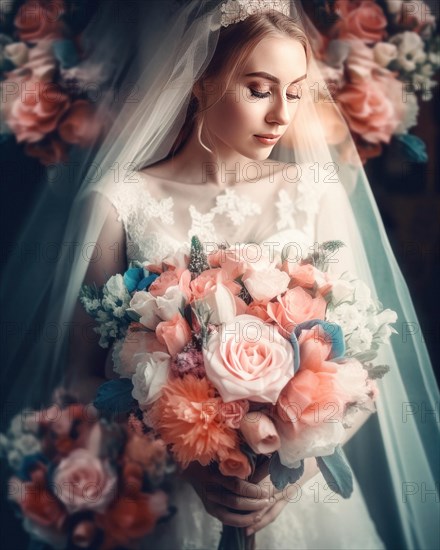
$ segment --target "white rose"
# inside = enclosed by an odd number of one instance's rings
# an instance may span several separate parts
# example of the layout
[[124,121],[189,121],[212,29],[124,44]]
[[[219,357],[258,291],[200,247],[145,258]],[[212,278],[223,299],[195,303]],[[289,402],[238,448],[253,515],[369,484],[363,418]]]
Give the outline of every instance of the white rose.
[[341,421],[330,422],[330,421],[309,426],[305,429],[298,430],[293,439],[290,429],[284,433],[283,426],[284,422],[277,422],[276,425],[281,441],[281,445],[278,451],[280,460],[283,465],[289,468],[296,467],[300,460],[311,457],[328,456],[333,454],[336,447],[343,441],[346,432]]
[[236,317],[236,303],[234,295],[231,292],[225,285],[218,283],[215,288],[201,299],[194,301],[194,307],[204,310],[205,306],[209,312],[209,321],[212,323],[217,325],[230,323]]
[[290,278],[288,274],[277,269],[265,268],[267,269],[255,270],[250,270],[245,273],[242,280],[253,299],[261,302],[268,303],[270,300],[286,291],[290,282]]
[[179,310],[184,304],[186,300],[184,293],[180,290],[178,285],[168,287],[164,294],[155,298],[156,306],[155,310],[156,314],[161,320],[166,321],[171,319]]
[[156,298],[152,296],[149,292],[143,291],[138,291],[133,296],[130,302],[128,312],[132,311],[136,313],[140,316],[139,322],[148,328],[154,330],[162,319],[158,316],[156,306]]
[[398,52],[396,45],[384,42],[380,42],[375,45],[373,49],[375,61],[382,67],[387,67],[390,63],[392,61],[397,58]]
[[137,365],[136,372],[132,378],[133,386],[132,395],[138,402],[140,407],[142,408],[156,400],[160,396],[162,389],[167,383],[170,367],[170,355],[163,352],[154,352],[147,355],[145,359]]

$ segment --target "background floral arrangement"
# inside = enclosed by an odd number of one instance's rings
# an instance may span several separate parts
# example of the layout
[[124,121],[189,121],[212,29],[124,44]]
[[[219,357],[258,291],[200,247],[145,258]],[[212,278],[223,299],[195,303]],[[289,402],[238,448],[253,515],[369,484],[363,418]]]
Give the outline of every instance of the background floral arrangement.
[[37,158],[44,165],[66,161],[69,147],[73,145],[88,147],[93,145],[109,121],[102,115],[98,117],[93,95],[96,95],[96,87],[104,83],[105,77],[100,67],[90,67],[81,40],[81,32],[92,16],[96,3],[83,0],[27,0],[23,2],[2,2],[0,25],[0,66],[2,75],[0,85],[1,100],[0,107],[0,141],[14,135],[18,144],[24,144],[24,150],[27,155]]
[[312,18],[322,34],[322,40],[319,64],[328,85],[327,95],[337,102],[356,142],[360,156],[365,161],[382,153],[383,145],[389,143],[394,138],[400,141],[408,159],[417,162],[427,162],[427,157],[424,142],[407,131],[417,124],[420,101],[430,101],[435,84],[433,77],[440,67],[440,37],[435,34],[436,19],[429,6],[421,0],[319,0],[313,3]]
[[80,404],[65,396],[47,409],[36,411],[26,410],[14,417],[6,434],[0,434],[0,454],[4,456],[14,473],[9,479],[9,499],[13,502],[26,530],[34,543],[41,542],[53,548],[90,548],[102,550],[136,547],[136,542],[145,535],[153,531],[158,521],[169,514],[168,497],[163,484],[166,474],[170,472],[165,446],[161,440],[151,437],[133,412],[126,425],[99,419],[94,408]]

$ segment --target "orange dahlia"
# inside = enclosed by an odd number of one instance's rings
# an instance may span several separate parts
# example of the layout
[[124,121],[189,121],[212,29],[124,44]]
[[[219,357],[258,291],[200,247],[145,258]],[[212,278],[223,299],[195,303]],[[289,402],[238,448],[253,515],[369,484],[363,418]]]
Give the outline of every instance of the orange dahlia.
[[215,397],[215,388],[207,378],[199,378],[189,373],[186,377],[171,379],[164,389],[162,395],[145,415],[146,423],[150,425],[157,430],[166,444],[171,445],[171,449],[177,461],[185,468],[194,460],[199,461],[202,465],[206,465],[213,460],[218,460],[218,454],[225,456],[238,447],[239,442],[237,433],[223,422],[221,412],[223,403],[220,397]]

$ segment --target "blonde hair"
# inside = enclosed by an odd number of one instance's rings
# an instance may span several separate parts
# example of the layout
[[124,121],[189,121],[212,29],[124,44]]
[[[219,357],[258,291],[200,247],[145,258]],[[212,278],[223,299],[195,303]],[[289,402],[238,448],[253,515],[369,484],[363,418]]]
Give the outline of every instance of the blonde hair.
[[[209,64],[194,86],[183,126],[172,147],[170,155],[177,153],[184,145],[196,126],[199,142],[206,150],[213,152],[201,142],[201,136],[206,109],[206,82],[215,78],[223,83],[223,93],[218,97],[217,102],[221,100],[234,77],[239,73],[253,49],[263,38],[282,35],[296,40],[305,48],[307,63],[310,58],[310,44],[304,31],[294,20],[280,12],[273,11],[265,14],[255,14],[240,22],[221,29],[217,45],[213,56]],[[197,95],[201,96],[201,102]],[[197,94],[193,90],[197,90]]]

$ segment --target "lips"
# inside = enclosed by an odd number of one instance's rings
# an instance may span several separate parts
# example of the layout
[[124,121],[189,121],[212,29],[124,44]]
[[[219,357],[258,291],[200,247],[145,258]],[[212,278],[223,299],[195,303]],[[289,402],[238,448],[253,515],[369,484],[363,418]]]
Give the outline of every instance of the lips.
[[261,143],[265,145],[275,145],[281,136],[282,135],[268,134],[264,134],[262,135],[255,135],[254,137]]

